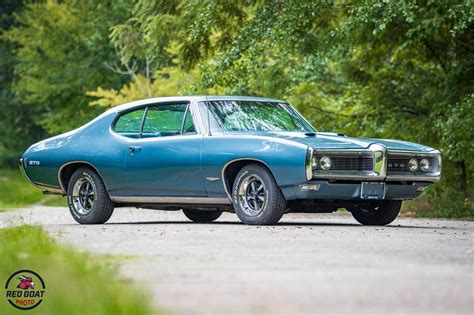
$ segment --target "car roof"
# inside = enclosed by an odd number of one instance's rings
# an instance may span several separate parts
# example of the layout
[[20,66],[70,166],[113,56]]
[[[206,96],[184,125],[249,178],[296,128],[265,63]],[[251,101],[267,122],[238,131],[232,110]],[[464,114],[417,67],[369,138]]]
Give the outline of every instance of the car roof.
[[173,102],[177,102],[184,101],[182,102],[197,101],[218,101],[225,100],[248,101],[273,102],[284,102],[277,99],[259,97],[247,96],[228,96],[204,95],[202,96],[184,96],[164,97],[152,98],[135,101],[114,107],[110,109],[110,111],[119,112],[125,111],[133,108],[145,105],[161,103]]

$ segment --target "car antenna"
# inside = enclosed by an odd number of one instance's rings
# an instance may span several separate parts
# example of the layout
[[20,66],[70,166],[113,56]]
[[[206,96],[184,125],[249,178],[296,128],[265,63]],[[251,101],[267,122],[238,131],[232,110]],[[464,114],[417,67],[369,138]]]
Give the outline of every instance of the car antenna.
[[207,116],[208,124],[208,136],[212,136],[210,122],[210,107],[208,102],[208,98],[206,94],[206,103],[205,101],[206,105]]

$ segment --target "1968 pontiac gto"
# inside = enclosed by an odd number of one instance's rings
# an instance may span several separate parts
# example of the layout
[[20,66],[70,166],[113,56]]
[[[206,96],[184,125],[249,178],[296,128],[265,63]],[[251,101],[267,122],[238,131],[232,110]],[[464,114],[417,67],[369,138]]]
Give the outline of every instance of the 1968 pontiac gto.
[[287,212],[333,212],[340,208],[346,208],[358,222],[367,225],[387,225],[397,217],[403,200],[416,198],[429,185],[439,180],[441,171],[441,159],[439,151],[423,145],[395,140],[351,138],[341,134],[319,132],[290,105],[282,100],[252,97],[194,96],[149,99],[126,104],[110,109],[89,123],[77,129],[34,144],[25,152],[19,161],[20,169],[31,183],[46,192],[67,196],[70,211],[75,220],[82,224],[101,224],[107,221],[116,207],[131,206],[141,208],[169,210],[182,210],[189,219],[196,222],[210,222],[216,220],[223,211],[235,212],[242,222],[249,224],[275,224]]

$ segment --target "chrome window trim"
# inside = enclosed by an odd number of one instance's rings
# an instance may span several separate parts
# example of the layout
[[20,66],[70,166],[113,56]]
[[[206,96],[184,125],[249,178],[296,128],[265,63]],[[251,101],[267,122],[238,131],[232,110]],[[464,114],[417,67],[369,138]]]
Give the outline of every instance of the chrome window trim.
[[220,125],[215,116],[214,112],[210,111],[209,106],[209,102],[231,101],[242,102],[260,102],[275,103],[282,106],[287,111],[301,119],[303,122],[304,127],[309,127],[310,131],[303,131],[306,133],[310,132],[311,133],[318,133],[317,129],[313,125],[293,106],[287,102],[276,100],[269,101],[263,100],[255,100],[237,99],[239,98],[233,99],[233,98],[217,100],[213,99],[205,99],[197,102],[202,102],[207,114],[208,112],[209,117],[213,117],[213,119],[216,123],[217,130],[211,132],[228,133],[233,132],[226,129]]
[[[147,106],[144,111],[141,121],[139,134],[139,138],[142,138],[144,125],[145,121],[148,111],[149,107]],[[115,130],[115,123],[114,125],[114,132]],[[120,120],[119,119],[118,117],[116,121]],[[119,135],[121,135],[120,133]]]
[[[203,125],[199,112],[196,108],[196,102],[188,100],[186,101],[170,101],[164,102],[139,104],[134,107],[128,108],[121,111],[117,111],[116,114],[109,127],[109,131],[114,135],[118,136],[121,138],[136,140],[134,139],[147,139],[141,137],[146,116],[149,107],[161,106],[168,105],[174,105],[178,104],[187,105],[185,113],[190,110],[193,122],[196,128],[196,133],[183,133],[173,136],[180,136],[201,135],[205,133],[204,130]],[[142,117],[142,121],[140,127],[139,138],[133,138],[125,136],[115,131],[115,125],[119,118],[123,115],[137,110],[144,108],[144,113]],[[171,135],[166,137],[172,137]]]
[[[140,135],[138,139],[155,138],[165,138],[163,137],[154,137],[156,136],[148,137],[143,137],[143,131],[146,121],[147,116],[150,109],[150,108],[154,108],[162,106],[184,105],[187,107],[183,113],[183,116],[181,120],[181,126],[178,134],[167,136],[164,137],[179,136],[197,134],[195,133],[182,134],[182,129],[186,115],[188,111],[191,104],[190,102],[186,102],[182,103],[168,103],[150,104],[146,106],[145,112],[143,117],[140,131]],[[194,125],[194,121],[193,119],[193,123]]]
[[192,124],[193,125],[195,130],[197,130],[194,117],[193,116],[191,110],[191,104],[188,104],[184,115],[183,118],[181,126],[180,135],[185,135],[198,134],[198,132],[197,131],[191,132],[184,133],[184,128],[188,114],[191,116]]
[[185,197],[155,196],[110,196],[111,200],[115,202],[128,203],[148,203],[179,204],[231,204],[230,200],[226,198],[199,197]]
[[114,134],[124,138],[130,138],[123,135],[115,131],[115,126],[118,121],[122,116],[135,111],[143,109],[144,111],[141,121],[140,130],[138,134],[140,137],[142,132],[145,116],[146,118],[146,114],[148,106],[144,105],[139,105],[141,106],[134,107],[127,110],[125,110],[121,112],[117,112],[117,116],[113,118],[112,122],[109,127],[110,132]]
[[204,127],[204,123],[201,117],[201,112],[200,114],[198,102],[194,101],[192,101],[189,108],[192,116],[193,118],[193,122],[195,123],[195,127],[197,127],[197,134],[202,135],[206,135],[206,128]]

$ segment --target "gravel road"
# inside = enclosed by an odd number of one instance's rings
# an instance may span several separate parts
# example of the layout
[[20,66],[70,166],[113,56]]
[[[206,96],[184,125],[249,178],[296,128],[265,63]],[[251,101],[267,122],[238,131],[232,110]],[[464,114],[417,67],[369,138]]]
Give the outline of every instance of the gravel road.
[[95,253],[127,255],[119,271],[121,276],[131,280],[138,286],[148,291],[157,307],[173,314],[234,313],[288,313],[361,313],[474,314],[474,222],[412,219],[398,219],[388,227],[367,227],[358,225],[347,213],[324,215],[293,214],[285,216],[279,225],[270,227],[248,226],[239,223],[235,215],[226,213],[214,224],[197,224],[189,222],[181,212],[169,212],[118,208],[107,225],[82,226],[75,223],[66,208],[34,207],[12,212],[0,213],[0,227],[24,223],[41,225],[59,241],[79,249]]

